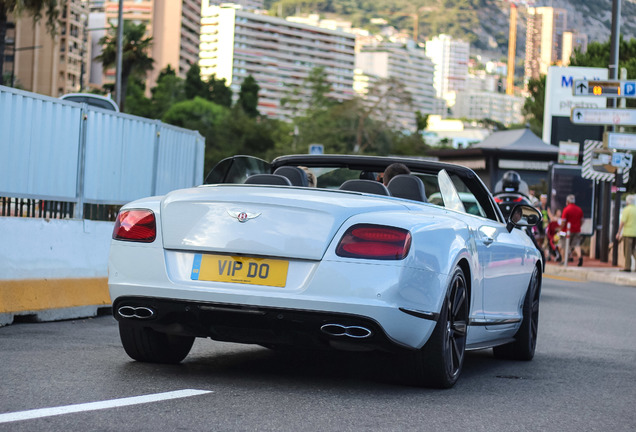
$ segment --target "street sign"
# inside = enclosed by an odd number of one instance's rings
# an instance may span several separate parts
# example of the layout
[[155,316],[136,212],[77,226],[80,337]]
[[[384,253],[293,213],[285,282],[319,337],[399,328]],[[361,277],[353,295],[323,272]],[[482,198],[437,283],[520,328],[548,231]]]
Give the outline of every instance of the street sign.
[[604,108],[608,105],[606,99],[594,96],[574,96],[573,91],[575,80],[608,80],[608,68],[571,67],[549,66],[546,81],[542,137],[543,141],[557,146],[560,142],[569,140],[581,142],[587,139],[602,140],[603,127],[593,125],[581,127],[573,127],[570,118],[572,108],[576,107],[599,108]]
[[568,141],[562,141],[559,143],[559,147],[558,164],[570,164],[577,165],[579,160],[579,155],[580,143],[576,142]]
[[[608,155],[611,150],[605,149],[602,141],[592,140],[586,140],[584,143],[584,149],[581,175],[583,178],[597,181],[610,182],[614,182],[616,168],[611,166],[611,156],[607,157],[602,154]],[[623,172],[623,184],[627,184],[629,180],[629,174],[630,170],[625,169]]]
[[636,81],[632,80],[630,81],[608,80],[602,81],[580,80],[574,80],[573,93],[576,96],[592,96],[609,97],[632,98],[636,98]]
[[618,133],[609,132],[605,134],[605,139],[608,147],[613,149],[626,150],[632,150],[636,151],[636,134]]
[[618,168],[626,169],[631,168],[632,164],[632,155],[629,153],[616,152],[612,154],[611,165]]
[[309,147],[309,154],[323,154],[324,152],[324,146],[321,144],[310,144]]
[[628,126],[632,126],[636,125],[636,109],[623,109],[619,108],[615,109],[607,108],[573,108],[571,112],[571,121],[573,124],[586,125],[605,125]]

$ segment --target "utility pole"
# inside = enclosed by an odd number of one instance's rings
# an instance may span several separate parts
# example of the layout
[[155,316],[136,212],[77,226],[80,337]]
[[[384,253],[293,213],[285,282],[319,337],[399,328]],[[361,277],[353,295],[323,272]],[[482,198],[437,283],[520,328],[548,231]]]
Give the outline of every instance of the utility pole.
[[[612,9],[612,18],[611,41],[610,53],[609,76],[610,80],[618,80],[619,62],[620,23],[621,7],[621,0],[613,0]],[[612,265],[615,266],[618,264],[618,243],[616,240],[616,235],[618,231],[620,207],[621,203],[622,174],[622,169],[618,169],[615,175],[615,180],[616,190],[614,200],[614,210],[611,239],[614,245],[612,257]],[[607,103],[608,107],[617,108],[617,98],[608,98]],[[609,193],[606,201],[609,208],[610,200]],[[614,132],[616,127],[612,126],[610,131]],[[606,220],[609,222],[609,218]]]
[[116,73],[115,90],[115,94],[117,105],[121,107],[123,98],[122,91],[122,68],[123,46],[123,0],[119,0],[118,13],[118,28],[116,62]]

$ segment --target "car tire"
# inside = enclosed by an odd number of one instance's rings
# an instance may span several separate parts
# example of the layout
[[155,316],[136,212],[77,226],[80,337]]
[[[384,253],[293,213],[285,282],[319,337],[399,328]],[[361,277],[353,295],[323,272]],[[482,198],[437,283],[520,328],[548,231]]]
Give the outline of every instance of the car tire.
[[119,331],[122,344],[126,352],[132,359],[143,362],[175,364],[180,362],[187,356],[190,351],[194,341],[195,337],[166,334],[156,331],[150,328],[134,326],[119,323]]
[[411,382],[416,385],[434,388],[451,388],[456,382],[460,376],[464,361],[469,310],[469,300],[467,284],[462,268],[457,267],[454,271],[441,308],[439,318],[431,337],[421,350],[409,354],[408,359]]
[[523,318],[522,323],[515,336],[515,341],[504,345],[498,346],[493,348],[493,352],[496,358],[527,361],[532,360],[534,356],[536,347],[539,318],[539,304],[541,289],[541,278],[539,273],[539,269],[535,267],[528,288],[524,301],[523,308]]

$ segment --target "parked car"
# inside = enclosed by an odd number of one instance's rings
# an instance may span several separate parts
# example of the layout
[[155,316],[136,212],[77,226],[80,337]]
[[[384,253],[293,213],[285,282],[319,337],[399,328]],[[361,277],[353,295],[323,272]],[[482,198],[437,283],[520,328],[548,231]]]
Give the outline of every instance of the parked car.
[[112,111],[119,112],[119,108],[116,102],[108,97],[95,94],[87,93],[71,93],[60,96],[60,99],[66,100],[79,103],[85,103],[89,105],[108,110]]
[[[109,287],[123,347],[131,358],[145,362],[178,363],[186,357],[196,337],[281,348],[298,347],[343,350],[379,350],[395,354],[395,366],[408,372],[411,384],[443,388],[452,387],[460,376],[466,350],[493,348],[497,357],[532,360],[536,346],[542,271],[542,258],[526,234],[515,228],[540,223],[541,213],[529,206],[518,206],[506,222],[488,189],[473,171],[462,166],[416,159],[333,155],[297,155],[280,157],[270,163],[243,155],[221,161],[209,174],[204,185],[135,201],[122,207],[115,224],[109,260]],[[413,173],[395,177],[387,187],[373,179],[394,161],[406,164]],[[470,214],[462,203],[477,201],[482,214]],[[317,177],[317,187],[307,187],[306,169]],[[428,202],[427,195],[440,195],[436,205]]]

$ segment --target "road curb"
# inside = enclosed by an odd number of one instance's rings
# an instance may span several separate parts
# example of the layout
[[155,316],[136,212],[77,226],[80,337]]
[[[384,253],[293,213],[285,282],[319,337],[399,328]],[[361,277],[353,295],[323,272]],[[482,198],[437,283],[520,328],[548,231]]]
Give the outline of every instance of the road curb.
[[566,267],[559,265],[547,265],[544,274],[548,276],[566,277],[585,281],[606,283],[627,286],[636,286],[636,273],[631,273],[619,272],[620,269],[611,267],[607,268]]

